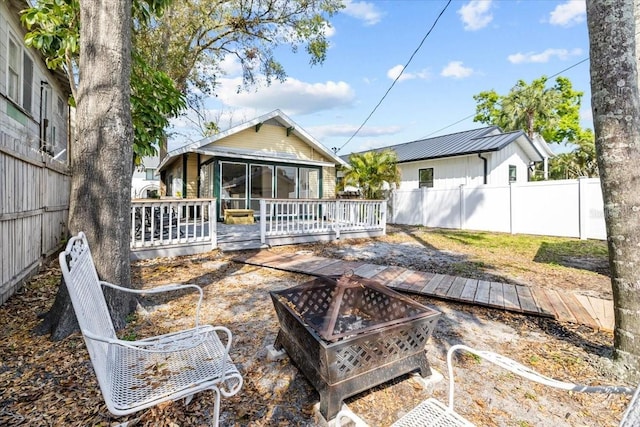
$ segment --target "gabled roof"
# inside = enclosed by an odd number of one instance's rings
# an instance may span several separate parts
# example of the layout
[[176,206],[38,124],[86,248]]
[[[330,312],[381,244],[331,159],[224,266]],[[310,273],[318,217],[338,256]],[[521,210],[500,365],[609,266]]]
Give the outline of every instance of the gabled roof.
[[513,142],[517,142],[532,160],[541,161],[546,157],[550,157],[546,153],[542,153],[537,144],[531,141],[523,131],[516,131],[504,133],[496,126],[485,127],[431,138],[423,139],[386,147],[379,148],[373,151],[379,151],[390,149],[396,152],[399,163],[483,153],[487,152],[498,151],[502,149]]
[[[322,153],[336,164],[346,165],[346,162],[306,132],[291,119],[278,109],[249,121],[233,127],[217,134],[192,143],[171,151],[162,160],[158,168],[160,170],[174,157],[190,152],[221,156],[230,155],[243,158],[259,158],[264,160],[268,160],[284,162],[301,162],[294,158],[289,159],[281,153],[275,153],[271,156],[268,154],[239,149],[232,149],[224,147],[210,147],[213,143],[224,138],[268,121],[276,121],[317,151]],[[310,161],[304,161],[304,163],[313,163],[322,164],[326,162]]]

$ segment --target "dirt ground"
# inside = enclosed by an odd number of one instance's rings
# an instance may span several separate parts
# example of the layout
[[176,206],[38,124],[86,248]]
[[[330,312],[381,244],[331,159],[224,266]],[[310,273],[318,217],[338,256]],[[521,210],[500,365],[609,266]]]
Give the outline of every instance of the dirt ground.
[[[227,326],[234,334],[232,357],[245,378],[243,389],[233,398],[222,398],[221,426],[317,426],[313,408],[319,396],[288,359],[269,361],[266,346],[273,344],[279,325],[268,293],[310,280],[308,276],[245,265],[232,261],[237,254],[214,251],[206,254],[140,261],[133,266],[134,282],[145,286],[178,282],[199,284],[206,291],[202,322]],[[109,415],[101,397],[81,336],[75,334],[57,343],[31,334],[40,314],[53,302],[60,274],[55,261],[0,308],[0,425],[43,426],[74,425],[80,426],[111,425],[127,421],[128,425],[177,426],[200,426],[209,423],[211,393],[200,393],[186,409],[180,401],[117,419]],[[587,384],[625,384],[610,372],[613,334],[542,318],[511,314],[498,310],[448,303],[433,299],[417,298],[420,302],[443,313],[426,351],[432,367],[446,378],[426,390],[412,376],[405,376],[346,400],[348,406],[371,426],[387,426],[422,400],[432,395],[446,403],[448,390],[445,355],[449,346],[459,343],[500,352],[556,379]],[[456,359],[455,409],[478,426],[616,426],[630,397],[618,395],[591,395],[561,391],[534,384],[468,355]],[[561,267],[541,278],[531,260],[523,260],[518,271],[500,265],[499,261],[479,263],[479,255],[455,250],[439,250],[419,243],[402,229],[390,230],[390,235],[378,239],[275,248],[271,251],[301,251],[348,259],[364,259],[373,263],[402,266],[420,270],[484,277],[610,296],[608,279],[596,262],[587,261],[589,268]],[[142,299],[138,312],[122,335],[141,337],[187,326],[185,317],[193,314],[194,295],[184,295],[170,300]],[[476,268],[461,267],[459,263],[472,263]]]

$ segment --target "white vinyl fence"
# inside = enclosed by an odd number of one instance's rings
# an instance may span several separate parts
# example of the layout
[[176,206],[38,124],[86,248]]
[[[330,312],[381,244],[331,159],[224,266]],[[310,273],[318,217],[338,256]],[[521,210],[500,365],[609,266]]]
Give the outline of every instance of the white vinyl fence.
[[568,180],[533,182],[503,186],[491,186],[487,185],[472,187],[463,186],[447,189],[426,188],[404,191],[395,190],[391,197],[392,212],[389,216],[390,223],[434,227],[542,235],[598,239],[606,239],[603,202],[599,178],[581,178],[576,180]]

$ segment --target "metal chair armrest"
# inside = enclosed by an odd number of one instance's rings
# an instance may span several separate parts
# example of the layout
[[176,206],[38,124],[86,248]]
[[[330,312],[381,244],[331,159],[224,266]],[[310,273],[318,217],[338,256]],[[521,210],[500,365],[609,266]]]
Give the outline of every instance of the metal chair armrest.
[[100,281],[100,285],[120,291],[142,295],[147,294],[154,294],[174,291],[188,289],[196,289],[199,293],[198,301],[196,305],[195,324],[195,328],[198,328],[200,324],[200,310],[203,299],[203,291],[200,286],[192,284],[173,284],[157,286],[152,288],[144,289],[137,289],[127,288],[104,281]]

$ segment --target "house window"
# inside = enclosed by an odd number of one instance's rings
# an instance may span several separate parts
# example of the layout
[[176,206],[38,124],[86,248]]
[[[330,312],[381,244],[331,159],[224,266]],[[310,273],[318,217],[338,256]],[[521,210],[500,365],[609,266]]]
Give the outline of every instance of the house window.
[[155,171],[157,171],[153,168],[146,168],[145,171],[146,176],[145,179],[148,180],[154,180]]
[[274,166],[251,164],[250,167],[251,172],[250,177],[250,208],[254,210],[258,211],[260,207],[260,199],[271,198],[273,197],[273,182]]
[[7,82],[7,94],[9,99],[29,113],[31,113],[33,101],[33,82],[34,64],[27,52],[23,50],[17,38],[10,34],[8,40]]
[[220,166],[221,168],[221,180],[220,197],[222,210],[227,209],[246,209],[247,197],[247,165],[243,163],[225,162],[221,162]]
[[21,54],[20,48],[16,40],[11,36],[9,36],[8,57],[8,81],[7,85],[9,98],[17,104],[20,104],[20,87],[21,73],[20,60]]
[[509,182],[516,182],[517,180],[517,169],[515,165],[509,165]]
[[426,168],[424,169],[419,169],[419,188],[427,187],[428,188],[432,188],[434,185],[434,179],[433,168]]
[[299,193],[299,197],[302,198],[315,199],[320,198],[319,184],[320,182],[320,173],[319,169],[309,168],[300,168],[299,171],[300,186]]
[[33,80],[33,62],[25,50],[23,57],[23,75],[22,90],[23,88],[22,97],[22,106],[26,111],[30,113],[32,109],[32,102]]

